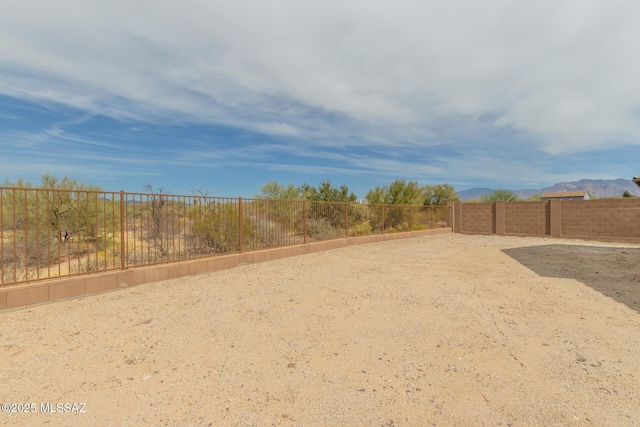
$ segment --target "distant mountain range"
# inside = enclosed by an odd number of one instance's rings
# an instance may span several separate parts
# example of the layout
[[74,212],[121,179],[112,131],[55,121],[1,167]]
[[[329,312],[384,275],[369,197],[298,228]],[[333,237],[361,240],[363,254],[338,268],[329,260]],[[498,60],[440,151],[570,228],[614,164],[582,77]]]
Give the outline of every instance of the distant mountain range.
[[[635,196],[640,196],[640,188],[635,185],[630,179],[598,180],[583,179],[578,181],[562,183],[556,183],[554,186],[537,189],[509,190],[522,199],[527,199],[534,195],[549,192],[580,191],[586,191],[592,196],[598,198],[619,197],[626,191]],[[458,191],[460,197],[463,201],[479,198],[486,194],[492,193],[496,189],[486,188],[473,188],[468,190]]]

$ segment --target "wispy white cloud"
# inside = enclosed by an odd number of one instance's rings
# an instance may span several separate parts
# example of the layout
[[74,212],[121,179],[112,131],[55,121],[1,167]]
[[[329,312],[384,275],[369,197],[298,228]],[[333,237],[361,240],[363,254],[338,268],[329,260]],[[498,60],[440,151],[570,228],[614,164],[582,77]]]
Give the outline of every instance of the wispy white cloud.
[[490,114],[495,117],[494,126],[517,129],[550,153],[575,152],[612,144],[637,144],[640,139],[637,111],[640,106],[640,58],[631,48],[640,37],[640,3],[633,1],[493,1],[482,3],[467,1],[336,2],[247,1],[219,4],[190,1],[180,3],[134,1],[125,3],[102,0],[65,0],[58,2],[13,2],[5,6],[0,20],[1,94],[64,103],[96,114],[153,121],[220,123],[279,136],[357,138],[376,143],[432,143],[455,131],[439,124],[453,122],[474,127],[473,117]]
[[[58,149],[70,160],[66,173],[113,175],[117,164],[125,165],[131,174],[158,173],[188,165],[206,171],[227,166],[316,174],[370,175],[378,179],[455,180],[465,187],[478,181],[529,184],[542,180],[565,180],[597,170],[600,177],[617,175],[611,170],[630,170],[610,160],[593,165],[593,157],[577,163],[574,156],[614,149],[622,152],[640,144],[640,59],[633,48],[640,39],[640,2],[633,0],[540,0],[475,2],[470,0],[337,1],[247,0],[220,3],[189,0],[178,3],[160,1],[62,0],[52,2],[38,1],[5,3],[0,16],[0,94],[36,103],[55,111],[60,104],[72,110],[47,125],[0,130],[0,151],[17,157],[22,146],[34,148],[29,168],[42,171]],[[193,134],[165,135],[170,125],[181,127],[214,125],[232,128],[239,133],[230,140]],[[85,133],[79,129],[104,116],[122,125]],[[0,119],[13,123],[26,122],[20,114],[2,111]],[[0,164],[4,173],[25,167],[5,158]],[[54,162],[46,170],[65,170]],[[249,142],[243,139],[242,132],[252,135]]]

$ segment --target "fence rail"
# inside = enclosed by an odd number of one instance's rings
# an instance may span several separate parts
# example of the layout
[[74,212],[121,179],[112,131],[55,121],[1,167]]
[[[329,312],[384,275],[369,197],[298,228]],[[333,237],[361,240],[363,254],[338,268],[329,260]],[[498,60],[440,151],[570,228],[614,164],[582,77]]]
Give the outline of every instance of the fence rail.
[[355,236],[447,227],[447,207],[366,204],[211,197],[207,196],[95,191],[85,191],[0,187],[0,286],[78,275],[188,260],[230,253],[249,251]]

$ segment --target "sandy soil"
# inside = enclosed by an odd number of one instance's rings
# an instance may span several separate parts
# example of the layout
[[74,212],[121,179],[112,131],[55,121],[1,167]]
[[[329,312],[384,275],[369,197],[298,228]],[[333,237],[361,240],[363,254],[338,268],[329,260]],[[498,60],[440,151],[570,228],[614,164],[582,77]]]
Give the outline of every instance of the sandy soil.
[[[548,239],[457,235],[442,235],[351,247],[135,287],[106,294],[0,313],[0,402],[5,403],[35,404],[36,413],[0,413],[0,425],[88,425],[298,426],[555,425],[640,426],[640,247]],[[41,402],[57,409],[84,410],[80,413],[42,413]],[[56,407],[56,403],[87,404],[83,406]]]

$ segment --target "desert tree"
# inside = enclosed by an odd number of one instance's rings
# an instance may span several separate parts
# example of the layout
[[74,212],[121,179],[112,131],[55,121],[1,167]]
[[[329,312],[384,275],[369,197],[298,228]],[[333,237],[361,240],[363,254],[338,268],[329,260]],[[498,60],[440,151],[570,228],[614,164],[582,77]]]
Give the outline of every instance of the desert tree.
[[169,255],[173,248],[174,238],[174,226],[178,219],[173,205],[175,204],[167,189],[163,187],[154,187],[152,184],[148,183],[143,186],[146,193],[146,201],[143,207],[145,211],[146,225],[144,229],[146,232],[146,239],[155,250],[154,254],[147,254],[150,258],[155,259],[159,256],[161,260],[165,260]]
[[459,202],[460,198],[454,187],[449,184],[445,183],[444,184],[430,185],[425,185],[423,188],[423,203],[427,206],[446,206],[450,202]]
[[3,199],[3,211],[5,220],[11,215],[11,221],[5,221],[5,224],[13,222],[13,227],[18,230],[28,227],[33,228],[37,227],[63,240],[72,234],[83,233],[95,235],[95,225],[97,201],[101,187],[88,185],[67,177],[59,178],[49,174],[44,174],[41,179],[41,183],[37,186],[26,180],[20,179],[14,182],[6,181],[3,186],[13,188],[10,192],[6,190]]
[[356,194],[349,190],[348,186],[344,184],[339,187],[336,187],[328,180],[321,182],[316,188],[306,183],[299,187],[300,192],[303,199],[309,201],[307,211],[307,231],[311,234],[328,237],[338,237],[348,225],[345,221],[346,215],[349,219],[349,222],[356,221],[359,213],[353,205],[357,200]]
[[384,208],[384,216],[382,206],[375,206],[380,204],[389,205],[415,205],[422,204],[423,192],[416,181],[409,181],[397,179],[381,187],[377,186],[369,191],[365,197],[367,201],[371,206],[369,209],[371,213],[370,223],[373,229],[395,229],[408,227],[410,215],[410,207],[398,206],[391,206]]
[[491,193],[483,195],[480,199],[481,202],[490,203],[503,201],[504,202],[514,202],[520,200],[518,196],[513,192],[509,190],[501,189],[497,189]]
[[314,201],[341,203],[347,202],[352,203],[356,202],[357,198],[356,194],[350,191],[347,185],[343,184],[339,188],[332,185],[330,181],[327,180],[320,183],[317,188],[306,183],[299,187],[302,197],[307,200]]
[[254,196],[259,199],[288,200],[297,200],[301,199],[301,190],[293,184],[282,185],[275,181],[270,181],[263,185],[260,190],[260,192]]
[[266,236],[266,245],[279,244],[279,238],[290,233],[299,234],[303,231],[303,205],[300,201],[302,195],[300,188],[292,184],[282,185],[275,181],[271,181],[263,185],[259,193],[254,196],[259,200],[251,202],[252,213],[256,218],[257,224],[263,228],[262,235]]
[[[99,239],[103,244],[105,240],[98,236],[105,227],[105,223],[109,221],[119,227],[119,221],[113,221],[112,202],[100,197],[100,187],[89,185],[67,177],[59,178],[50,174],[43,174],[40,182],[36,185],[22,178],[15,181],[6,180],[3,185],[0,207],[3,232],[10,233],[12,245],[5,245],[2,256],[4,262],[15,262],[31,266],[35,265],[44,266],[53,263],[61,256],[81,249],[86,251],[88,246],[97,244]],[[72,239],[79,244],[70,245]],[[87,243],[80,246],[80,242]]]

